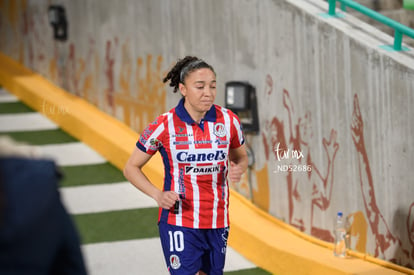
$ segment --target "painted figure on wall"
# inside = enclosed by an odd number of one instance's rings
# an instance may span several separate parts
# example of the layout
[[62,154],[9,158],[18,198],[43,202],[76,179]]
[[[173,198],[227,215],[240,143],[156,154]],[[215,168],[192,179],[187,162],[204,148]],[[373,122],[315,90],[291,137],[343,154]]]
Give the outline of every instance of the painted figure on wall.
[[413,211],[414,205],[414,201],[411,205],[408,214],[406,225],[410,243],[403,243],[399,237],[392,233],[387,222],[382,215],[377,203],[375,193],[374,184],[368,157],[364,140],[364,126],[359,104],[358,96],[354,95],[353,110],[351,130],[353,140],[358,156],[359,179],[364,205],[366,217],[368,221],[367,223],[375,240],[375,252],[374,256],[405,266],[412,268],[414,265],[414,215]]
[[313,161],[311,154],[312,124],[311,113],[307,112],[301,117],[295,114],[293,102],[288,91],[283,89],[283,104],[288,116],[288,121],[286,126],[284,121],[275,116],[266,122],[267,134],[263,135],[263,139],[269,151],[270,147],[276,164],[274,173],[282,173],[286,178],[289,209],[288,223],[299,229],[299,230],[326,241],[333,241],[333,237],[330,231],[315,224],[315,216],[327,210],[330,204],[334,179],[334,170],[335,156],[339,149],[339,145],[336,140],[337,136],[337,132],[331,128],[329,139],[323,138],[322,143],[326,156],[325,169],[320,169],[317,164]]

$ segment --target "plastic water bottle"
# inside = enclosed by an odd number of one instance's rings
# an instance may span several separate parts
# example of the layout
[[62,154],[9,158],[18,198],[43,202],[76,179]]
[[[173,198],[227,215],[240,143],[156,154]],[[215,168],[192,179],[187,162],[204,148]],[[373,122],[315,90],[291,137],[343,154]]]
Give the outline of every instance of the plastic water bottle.
[[346,258],[346,237],[347,233],[345,225],[344,217],[342,212],[338,212],[337,214],[335,228],[334,232],[335,232],[334,248],[333,252],[335,256],[344,258],[345,256]]

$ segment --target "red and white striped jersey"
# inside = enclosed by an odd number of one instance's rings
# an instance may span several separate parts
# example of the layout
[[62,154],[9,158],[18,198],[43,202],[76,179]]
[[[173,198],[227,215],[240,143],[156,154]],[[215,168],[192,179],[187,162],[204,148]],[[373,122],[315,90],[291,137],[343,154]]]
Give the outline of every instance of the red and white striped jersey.
[[233,112],[225,108],[215,105],[207,112],[203,120],[198,124],[192,119],[184,107],[184,99],[181,99],[178,105],[168,112],[161,115],[143,131],[137,143],[139,149],[151,155],[159,151],[163,160],[165,173],[163,190],[167,191],[171,190],[177,192],[181,197],[178,214],[174,214],[173,209],[168,210],[160,208],[159,215],[159,221],[163,221],[169,224],[186,227],[207,229],[216,228],[223,228],[229,226],[229,215],[228,211],[229,199],[229,188],[227,180],[229,149],[238,147],[245,143],[239,119]]

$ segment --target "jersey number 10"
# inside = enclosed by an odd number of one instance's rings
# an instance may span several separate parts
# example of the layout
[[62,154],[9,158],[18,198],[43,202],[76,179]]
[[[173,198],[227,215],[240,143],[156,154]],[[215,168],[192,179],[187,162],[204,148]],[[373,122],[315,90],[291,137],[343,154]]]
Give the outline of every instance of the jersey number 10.
[[170,242],[170,252],[174,252],[174,251],[178,252],[182,252],[184,249],[184,235],[182,231],[177,231],[171,232],[173,231],[168,231]]

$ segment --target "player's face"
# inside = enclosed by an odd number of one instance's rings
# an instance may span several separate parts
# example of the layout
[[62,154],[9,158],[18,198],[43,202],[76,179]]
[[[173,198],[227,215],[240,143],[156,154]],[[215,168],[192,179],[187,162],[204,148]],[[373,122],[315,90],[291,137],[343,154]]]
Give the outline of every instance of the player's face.
[[181,94],[185,97],[185,107],[190,113],[194,112],[201,113],[205,114],[212,106],[214,102],[216,95],[216,78],[214,72],[207,68],[204,68],[193,71],[185,78],[185,83],[179,86]]

